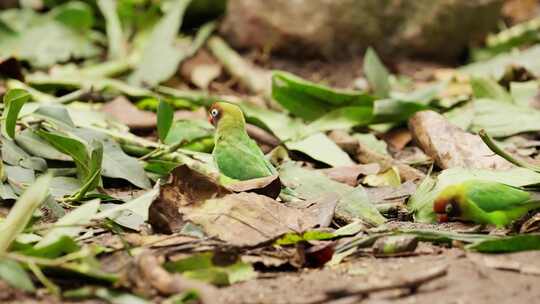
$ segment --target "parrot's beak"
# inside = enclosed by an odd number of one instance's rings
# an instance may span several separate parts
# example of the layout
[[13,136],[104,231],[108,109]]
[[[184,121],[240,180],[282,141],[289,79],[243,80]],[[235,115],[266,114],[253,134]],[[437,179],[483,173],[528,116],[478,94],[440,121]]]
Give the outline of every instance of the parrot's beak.
[[210,115],[209,114],[208,119],[209,123],[213,125],[214,126],[215,126],[215,122],[214,118]]
[[447,214],[437,214],[437,218],[438,222],[442,223],[450,221],[449,220],[449,218]]

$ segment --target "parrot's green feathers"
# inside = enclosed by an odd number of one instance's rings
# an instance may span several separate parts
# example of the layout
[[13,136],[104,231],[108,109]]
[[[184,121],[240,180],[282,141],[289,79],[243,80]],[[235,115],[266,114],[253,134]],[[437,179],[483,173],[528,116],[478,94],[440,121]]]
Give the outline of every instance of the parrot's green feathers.
[[495,182],[483,181],[479,181],[471,180],[463,183],[463,188],[465,192],[465,197],[469,200],[477,205],[481,209],[487,212],[511,209],[528,203],[531,197],[529,192],[507,185]]
[[222,174],[232,179],[243,180],[265,177],[277,174],[277,170],[273,166],[265,157],[263,153],[259,147],[248,135],[245,128],[245,120],[242,112],[240,108],[233,104],[222,102],[218,102],[213,105],[210,110],[210,117],[211,121],[216,127],[216,133],[214,138],[215,144],[213,152],[214,161]]
[[450,219],[456,219],[486,224],[493,224],[499,227],[507,226],[517,219],[523,216],[529,211],[540,207],[540,201],[533,199],[532,195],[528,192],[518,188],[497,182],[478,180],[470,180],[459,184],[453,185],[448,187],[442,191],[435,201],[434,205],[434,209],[440,221],[446,221]]

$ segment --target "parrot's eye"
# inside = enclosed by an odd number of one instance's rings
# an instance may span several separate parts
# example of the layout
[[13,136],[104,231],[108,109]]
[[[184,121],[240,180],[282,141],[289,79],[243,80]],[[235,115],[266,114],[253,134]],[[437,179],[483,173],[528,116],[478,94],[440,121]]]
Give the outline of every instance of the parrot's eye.
[[212,117],[217,117],[219,114],[219,110],[214,108],[215,109],[212,109],[210,113]]
[[445,210],[446,214],[451,214],[453,210],[453,205],[449,203],[449,205],[448,203],[445,207]]

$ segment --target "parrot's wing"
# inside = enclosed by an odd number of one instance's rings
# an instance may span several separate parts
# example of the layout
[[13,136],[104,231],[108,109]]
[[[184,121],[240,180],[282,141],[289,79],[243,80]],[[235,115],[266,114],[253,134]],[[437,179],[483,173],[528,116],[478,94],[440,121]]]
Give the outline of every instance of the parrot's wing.
[[264,155],[257,145],[255,150],[249,143],[249,141],[243,141],[231,142],[227,140],[220,140],[217,143],[213,154],[219,170],[225,175],[229,177],[241,180],[245,180],[250,179],[268,176],[274,174],[268,169]]
[[247,139],[247,140],[249,149],[255,151],[255,152],[263,161],[266,167],[270,173],[270,175],[274,175],[277,174],[277,170],[275,168],[266,157],[256,142],[250,138]]
[[470,202],[476,204],[481,209],[486,212],[490,212],[500,210],[506,210],[521,206],[530,203],[531,195],[526,191],[507,185],[494,182],[476,181],[468,184],[465,188],[466,193],[465,195]]

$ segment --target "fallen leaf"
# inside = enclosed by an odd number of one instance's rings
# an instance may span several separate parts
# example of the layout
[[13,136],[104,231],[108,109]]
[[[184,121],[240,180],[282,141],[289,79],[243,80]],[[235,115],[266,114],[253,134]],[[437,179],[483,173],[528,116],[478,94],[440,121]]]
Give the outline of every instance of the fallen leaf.
[[317,224],[317,218],[315,214],[307,211],[286,206],[266,196],[250,193],[237,193],[218,198],[206,200],[202,205],[190,207],[180,207],[180,212],[185,219],[201,226],[208,235],[216,237],[232,245],[239,246],[253,246],[276,238],[286,233],[303,231],[313,227]]
[[199,88],[203,89],[207,89],[210,83],[219,76],[222,72],[222,68],[213,57],[211,57],[209,53],[203,49],[194,56],[190,58],[183,62],[181,66],[180,71],[183,77],[188,80]]
[[179,231],[185,223],[185,220],[179,212],[179,208],[183,206],[198,205],[209,199],[223,196],[232,192],[221,185],[217,182],[218,177],[212,178],[189,168],[188,166],[182,165],[173,170],[171,174],[171,181],[161,187],[159,197],[153,201],[150,207],[148,221],[156,231],[167,233],[171,233]]
[[[291,150],[299,151],[309,156],[314,159],[334,167],[355,165],[354,163],[346,153],[342,150],[323,133],[316,133],[298,141],[286,143],[286,147]],[[320,148],[324,146],[324,150]]]
[[148,111],[144,111],[140,110],[127,99],[123,96],[120,96],[105,104],[101,109],[101,111],[110,115],[115,118],[120,122],[126,125],[131,129],[147,129],[154,128],[157,123],[157,117],[155,113]]
[[355,187],[358,183],[359,177],[362,175],[366,176],[367,175],[377,174],[380,170],[379,164],[366,164],[364,165],[359,165],[339,167],[317,170],[330,178],[334,180]]
[[433,111],[422,111],[414,115],[409,121],[409,125],[414,138],[427,155],[434,159],[438,166],[444,169],[456,167],[483,169],[508,169],[512,167],[510,163],[499,156],[494,154],[484,143],[479,136],[468,133],[451,124],[441,115]]

